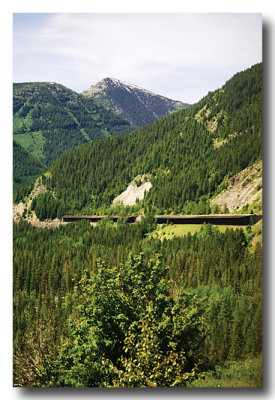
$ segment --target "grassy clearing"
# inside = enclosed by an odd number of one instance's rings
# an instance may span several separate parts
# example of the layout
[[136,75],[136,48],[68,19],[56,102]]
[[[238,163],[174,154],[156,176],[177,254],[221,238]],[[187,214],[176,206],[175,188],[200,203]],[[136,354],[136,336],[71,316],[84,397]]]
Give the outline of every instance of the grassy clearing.
[[39,132],[33,132],[22,134],[18,134],[14,135],[14,140],[26,150],[28,151],[35,156],[43,161],[44,157],[43,150],[45,139],[41,131],[37,131]]
[[[190,224],[176,225],[170,224],[172,225],[159,225],[155,231],[150,235],[153,237],[157,237],[163,240],[164,238],[167,239],[171,239],[176,236],[181,237],[185,236],[189,233],[193,234],[200,231],[200,229],[204,226],[201,224]],[[225,232],[227,228],[232,229],[240,228],[244,228],[246,227],[227,225],[212,225],[218,228],[220,232]]]
[[14,116],[13,121],[13,133],[16,134],[21,133],[22,135],[22,128],[24,127],[25,130],[30,131],[33,123],[32,117],[29,113],[25,118]]
[[188,383],[188,387],[219,387],[223,388],[230,387],[241,387],[245,388],[250,387],[262,387],[262,357],[260,356],[257,358],[249,360],[226,362],[221,366],[216,366],[214,371],[207,373],[204,378],[196,380],[189,384]]

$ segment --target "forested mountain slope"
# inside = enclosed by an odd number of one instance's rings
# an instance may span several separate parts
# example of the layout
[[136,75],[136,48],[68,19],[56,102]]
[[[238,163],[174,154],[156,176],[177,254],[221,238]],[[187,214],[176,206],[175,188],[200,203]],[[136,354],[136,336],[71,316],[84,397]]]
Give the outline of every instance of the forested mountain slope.
[[172,112],[188,106],[188,104],[166,98],[139,87],[113,78],[106,78],[82,93],[87,97],[93,99],[98,103],[127,119],[131,123],[137,127],[141,127],[151,122]]
[[[194,105],[158,120],[124,137],[113,137],[81,146],[65,154],[50,167],[51,178],[44,178],[44,183],[56,194],[55,203],[57,215],[68,214],[87,214],[113,212],[110,206],[114,198],[120,194],[137,175],[150,176],[152,187],[143,200],[128,212],[137,211],[149,207],[154,211],[160,213],[209,213],[209,199],[227,187],[226,180],[262,158],[262,64],[258,64],[245,71],[238,73],[220,89],[210,93]],[[47,210],[46,200],[42,198],[36,203]]]
[[15,83],[13,87],[13,115],[14,121],[13,125],[14,135],[14,140],[26,150],[39,159],[48,166],[64,152],[81,144],[89,142],[94,139],[114,135],[123,135],[130,132],[132,128],[129,122],[101,106],[95,104],[93,100],[87,98],[57,83],[41,82],[36,82],[32,83]]
[[20,145],[13,141],[13,171],[14,191],[17,191],[20,187],[28,184],[32,182],[37,176],[42,174],[47,168],[45,164],[44,164],[37,158],[22,148]]

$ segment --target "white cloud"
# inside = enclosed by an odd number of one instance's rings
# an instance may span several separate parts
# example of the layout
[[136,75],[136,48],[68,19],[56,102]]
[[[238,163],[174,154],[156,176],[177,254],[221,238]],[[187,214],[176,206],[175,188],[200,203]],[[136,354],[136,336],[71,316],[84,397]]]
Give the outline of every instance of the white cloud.
[[[17,56],[19,65],[25,58],[30,75],[39,75],[41,80],[53,80],[65,83],[75,90],[83,90],[106,76],[111,76],[137,84],[171,97],[174,92],[170,93],[165,82],[171,80],[171,75],[175,74],[179,80],[178,86],[183,88],[186,70],[194,69],[202,77],[211,75],[210,71],[216,71],[217,76],[224,70],[224,76],[228,78],[237,71],[248,67],[261,60],[261,14],[136,14],[51,14],[38,26],[19,31],[15,28],[15,80],[24,80],[21,67],[17,65]],[[47,79],[50,72],[53,75],[51,79]],[[31,65],[36,66],[32,72]],[[161,86],[166,87],[164,93]],[[206,93],[197,94],[201,97]],[[43,63],[45,68],[43,77]]]

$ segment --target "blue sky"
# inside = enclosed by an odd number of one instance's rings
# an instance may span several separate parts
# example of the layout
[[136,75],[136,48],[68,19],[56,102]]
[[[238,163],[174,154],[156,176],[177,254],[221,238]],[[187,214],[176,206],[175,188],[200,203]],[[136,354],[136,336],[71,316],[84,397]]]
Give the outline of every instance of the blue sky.
[[62,13],[58,14],[26,13],[14,14],[13,27],[13,82],[36,81],[52,81],[61,83],[79,93],[108,76],[135,84],[167,97],[192,103],[197,101],[211,90],[215,90],[224,84],[233,74],[261,61],[262,53],[262,25],[261,14],[185,14],[181,13],[151,14],[134,13],[76,14]]

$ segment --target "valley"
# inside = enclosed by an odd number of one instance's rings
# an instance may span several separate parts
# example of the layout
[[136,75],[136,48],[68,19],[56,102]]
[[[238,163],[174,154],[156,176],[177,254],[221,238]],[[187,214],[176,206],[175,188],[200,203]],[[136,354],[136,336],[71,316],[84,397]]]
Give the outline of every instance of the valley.
[[[44,219],[66,215],[127,215],[145,212],[162,215],[214,214],[232,210],[231,205],[224,201],[214,201],[224,190],[225,196],[229,198],[226,191],[231,179],[254,165],[258,165],[262,157],[262,134],[261,117],[262,113],[261,76],[262,66],[259,64],[246,71],[239,73],[225,84],[222,89],[209,94],[198,103],[159,119],[126,135],[94,140],[66,152],[49,167],[50,175],[42,175],[43,183],[49,192],[53,192],[57,195],[53,200],[48,195],[38,197],[34,208],[38,217]],[[244,196],[237,211],[245,213],[261,213],[261,170],[259,170],[252,197]],[[133,197],[130,203],[114,202],[118,198],[141,188],[144,196]],[[214,131],[208,129],[208,122],[220,115],[220,109],[228,116],[220,120]],[[134,189],[132,184],[137,176],[149,176],[143,187]],[[214,145],[216,138],[223,140],[236,131],[243,133],[233,137],[223,145],[218,147]],[[202,119],[197,117],[199,111],[206,106],[209,111]],[[236,195],[245,188],[241,187]],[[253,94],[250,101],[249,92]],[[235,197],[232,202],[237,204]],[[246,189],[252,187],[249,183]]]
[[107,77],[81,95],[55,83],[23,83],[14,85],[14,140],[13,281],[14,386],[27,387],[260,387],[262,383],[262,154],[262,64],[257,64],[235,75],[219,89],[209,93],[195,104],[189,105],[164,98],[137,86]]

